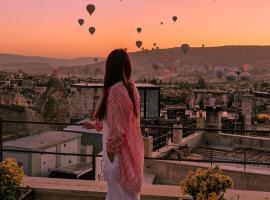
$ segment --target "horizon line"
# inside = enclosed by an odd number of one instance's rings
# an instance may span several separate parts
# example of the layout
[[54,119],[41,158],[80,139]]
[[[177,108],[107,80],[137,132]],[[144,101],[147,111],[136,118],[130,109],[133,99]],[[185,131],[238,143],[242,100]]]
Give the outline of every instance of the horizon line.
[[[0,52],[0,55],[2,55],[18,56],[29,57],[41,58],[56,59],[72,60],[79,59],[87,59],[102,58],[106,58],[106,56],[68,56],[64,57],[41,55],[32,55],[17,53],[4,52]],[[211,46],[204,46],[206,47],[198,46],[190,46],[190,48],[213,48],[230,47],[270,47],[270,44],[263,45],[249,44],[245,45],[241,44],[231,44],[229,45]],[[180,45],[179,47],[161,48],[157,50],[166,50],[171,49],[180,48]],[[139,51],[128,51],[129,54],[139,53],[143,51],[141,50],[137,50]],[[149,49],[147,50],[152,51],[152,49]]]

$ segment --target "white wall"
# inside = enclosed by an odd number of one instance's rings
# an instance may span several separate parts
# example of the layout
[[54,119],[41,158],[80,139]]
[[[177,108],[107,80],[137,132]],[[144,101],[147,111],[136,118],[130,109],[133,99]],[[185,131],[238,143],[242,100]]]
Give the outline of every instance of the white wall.
[[[48,177],[51,171],[56,168],[56,155],[48,154],[41,154],[40,165],[40,172],[41,176],[43,176]],[[44,151],[47,152],[56,152],[56,146],[52,147],[42,150]]]
[[[95,180],[98,181],[105,181],[103,174],[103,158],[101,157],[96,157],[96,161],[95,176]],[[102,155],[102,151],[101,153],[98,155]]]
[[[80,147],[79,139],[73,139],[75,140],[68,141],[59,145],[60,146],[59,151],[61,153],[73,153],[77,154],[80,153]],[[61,155],[59,161],[60,162],[56,165],[59,167],[66,165],[77,163],[79,162],[80,158],[81,157],[75,156],[65,155]]]
[[22,165],[25,175],[29,175],[30,173],[29,168],[30,156],[31,158],[30,154],[17,152],[4,152],[3,155],[4,159],[9,158],[14,158],[18,163]]

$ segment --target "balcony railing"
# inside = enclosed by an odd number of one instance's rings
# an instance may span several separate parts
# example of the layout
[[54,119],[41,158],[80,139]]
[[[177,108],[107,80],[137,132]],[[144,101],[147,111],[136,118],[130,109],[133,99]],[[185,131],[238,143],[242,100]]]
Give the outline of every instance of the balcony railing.
[[[53,125],[58,127],[58,130],[61,130],[61,127],[65,127],[70,125],[75,126],[81,126],[80,124],[64,123],[45,122],[31,121],[4,120],[0,118],[0,161],[4,160],[3,159],[3,152],[13,152],[43,154],[53,155],[68,156],[91,157],[92,159],[93,170],[95,173],[96,159],[97,157],[101,157],[103,155],[95,154],[68,153],[56,152],[52,152],[29,150],[18,150],[6,148],[3,147],[3,133],[5,124],[24,124],[47,125]],[[146,129],[167,130],[166,134],[156,136],[153,138],[153,142],[154,150],[158,151],[162,147],[169,145],[169,140],[171,140],[173,136],[173,130],[177,130],[188,131],[193,134],[196,132],[207,132],[217,134],[224,131],[228,132],[232,132],[237,133],[241,136],[246,135],[251,130],[231,129],[223,129],[201,128],[196,128],[194,124],[187,127],[176,128],[168,126],[142,126],[142,132],[144,136],[150,136],[149,131],[147,134],[149,135],[144,135]],[[198,163],[208,163],[212,165],[214,163],[222,163],[239,164],[243,165],[245,170],[247,165],[254,165],[259,166],[261,165],[266,166],[270,166],[270,162],[266,162],[260,161],[262,162],[252,161],[248,160],[245,151],[243,154],[244,159],[239,161],[240,160],[235,160],[217,159],[213,157],[215,149],[209,150],[210,154],[209,158],[205,159],[186,159],[182,157],[175,159],[163,157],[164,158],[145,157],[146,160],[180,161],[184,161]],[[263,134],[269,134],[269,130],[252,130],[252,133]],[[183,137],[187,137],[191,134],[184,134]],[[193,147],[186,147],[189,148],[195,148]]]

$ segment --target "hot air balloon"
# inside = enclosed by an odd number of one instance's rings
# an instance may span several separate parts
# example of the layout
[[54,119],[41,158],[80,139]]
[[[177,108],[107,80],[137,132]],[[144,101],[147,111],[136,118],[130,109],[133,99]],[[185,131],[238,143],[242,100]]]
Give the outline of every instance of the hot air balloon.
[[153,63],[152,66],[155,71],[159,68],[159,67],[158,63]]
[[96,29],[94,28],[96,27],[91,27],[90,26],[89,31],[92,35],[94,34]]
[[92,15],[95,10],[95,5],[91,4],[89,4],[89,6],[88,4],[86,8],[89,14]]
[[228,67],[224,67],[225,74],[226,73],[231,71]]
[[171,73],[168,69],[164,69],[161,71],[161,75],[160,79],[165,80],[169,79],[171,74]]
[[246,72],[250,70],[250,65],[248,64],[243,64],[242,67],[242,71]]
[[146,49],[143,47],[140,49],[143,51]]
[[78,19],[78,23],[82,26],[84,23],[84,19]]
[[153,43],[153,46],[156,46],[156,43]]
[[142,28],[138,27],[137,30],[137,31],[139,34],[142,30]]
[[125,48],[123,49],[126,51],[129,49]]
[[226,75],[226,79],[229,81],[233,81],[237,79],[237,74],[234,72],[228,72]]
[[163,25],[163,22],[159,23],[162,25]]
[[138,40],[137,42],[136,40],[136,45],[139,49],[142,45],[142,41]]
[[165,54],[162,56],[163,62],[168,62],[170,59],[170,55],[169,54]]
[[219,68],[216,69],[215,72],[218,78],[221,78],[224,74],[225,73],[224,69],[219,67]]
[[156,49],[159,50],[159,46],[157,46]]
[[155,71],[159,69],[162,69],[164,67],[162,63],[158,62],[154,62],[152,65],[152,66]]
[[189,51],[190,47],[188,44],[182,44],[181,47],[182,51],[184,54],[184,55]]
[[173,16],[172,19],[175,23],[177,20],[177,16]]
[[210,63],[206,62],[203,66],[206,71],[208,71],[210,69],[211,65]]
[[244,73],[240,74],[240,79],[244,81],[245,80],[249,80],[250,78],[250,73],[246,72],[242,72]]

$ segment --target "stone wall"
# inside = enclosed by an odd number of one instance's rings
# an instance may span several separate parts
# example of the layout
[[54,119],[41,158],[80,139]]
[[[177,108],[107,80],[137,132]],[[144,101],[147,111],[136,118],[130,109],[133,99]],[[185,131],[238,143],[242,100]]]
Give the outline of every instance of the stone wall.
[[[35,190],[35,199],[40,200],[100,200],[104,200],[107,192],[106,186],[105,182],[86,181],[78,180],[66,180],[62,179],[42,178],[36,178],[26,177],[24,180],[24,185],[28,185]],[[179,186],[174,186],[164,185],[166,186],[145,184],[142,189],[141,200],[191,200],[191,197],[182,194]],[[270,199],[270,192],[249,191],[243,190],[228,190],[225,194],[225,199],[230,200],[263,200]]]
[[[52,130],[53,130],[57,127],[52,127],[45,125],[30,124],[20,123],[3,123],[3,133],[5,140],[9,139],[13,139],[17,137],[35,134],[45,131]],[[44,121],[42,117],[35,111],[29,108],[19,106],[11,105],[0,105],[0,117],[8,121],[39,121]]]
[[[24,107],[12,105],[11,106],[7,105],[0,105],[0,117],[5,120],[25,120],[26,118],[26,110]],[[3,124],[3,132],[4,136],[5,136],[16,133],[26,133],[27,129],[27,128],[25,124],[5,124],[7,123]]]
[[[156,174],[156,183],[160,184],[164,184],[179,185],[180,181],[182,181],[187,175],[190,170],[195,170],[199,167],[201,168],[205,168],[209,166],[209,164],[193,163],[189,162],[167,161],[161,161],[145,160],[145,165],[146,169],[152,173]],[[249,171],[244,172],[243,169],[239,169],[227,167],[221,167],[224,173],[232,178],[234,185],[234,189],[247,190],[266,191],[270,191],[270,184],[264,184],[266,183],[270,183],[270,176],[269,172],[262,173],[248,172]]]
[[[35,190],[35,199],[40,200],[78,200],[104,200],[106,196],[107,190],[107,186],[106,182],[100,181],[73,180],[69,179],[62,179],[44,178],[30,177],[26,177],[24,181],[24,185],[28,185]],[[168,186],[160,185],[144,184],[142,190],[141,196],[141,200],[191,200],[191,198],[187,196],[184,196],[177,186]]]

